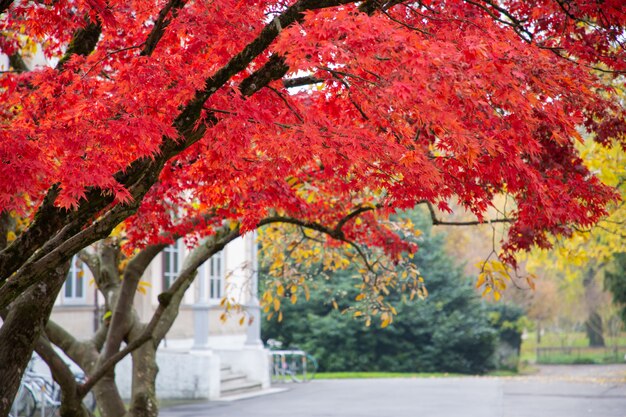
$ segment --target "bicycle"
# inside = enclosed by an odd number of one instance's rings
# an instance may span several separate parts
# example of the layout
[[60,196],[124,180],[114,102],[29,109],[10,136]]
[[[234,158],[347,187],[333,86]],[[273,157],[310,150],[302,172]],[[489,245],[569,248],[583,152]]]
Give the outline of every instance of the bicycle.
[[286,382],[288,377],[294,382],[307,382],[313,379],[318,366],[315,358],[311,355],[301,350],[275,350],[271,352],[272,356],[272,380],[275,381],[282,379],[282,382]]
[[30,387],[22,382],[21,381],[16,397],[12,406],[9,412],[9,417],[32,417],[36,411],[37,405],[35,395]]
[[38,417],[54,417],[58,416],[58,411],[61,405],[60,396],[61,398],[60,387],[45,375],[39,374],[32,371],[26,371],[24,381],[23,379],[24,384],[34,395],[36,405],[35,408],[39,410]]
[[[41,374],[34,371],[34,363],[37,357],[33,357],[30,362],[25,372],[17,395],[11,410],[10,417],[32,417],[38,408],[39,410],[38,417],[54,417],[58,416],[58,411],[61,405],[61,391],[59,386],[47,375]],[[93,413],[96,407],[96,402],[94,394],[90,391],[83,399],[83,403],[88,410]],[[74,376],[77,382],[84,383],[86,379],[85,373],[80,372],[74,372]]]

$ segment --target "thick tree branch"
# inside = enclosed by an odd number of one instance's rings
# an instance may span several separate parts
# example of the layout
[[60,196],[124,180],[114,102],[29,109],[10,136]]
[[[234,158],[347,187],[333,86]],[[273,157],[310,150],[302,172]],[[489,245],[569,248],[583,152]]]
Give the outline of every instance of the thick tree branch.
[[337,224],[335,228],[337,230],[341,230],[346,223],[355,218],[363,213],[381,208],[381,205],[373,205],[369,206],[362,206],[355,209],[347,215],[340,220]]
[[91,22],[83,28],[77,30],[64,55],[59,61],[56,67],[57,70],[62,71],[65,65],[70,58],[75,55],[88,56],[95,48],[101,35],[101,26],[99,22],[95,23]]
[[325,82],[325,80],[323,79],[311,76],[302,76],[304,77],[288,78],[283,80],[283,86],[286,88],[295,88],[300,87],[317,84]]
[[150,56],[155,49],[158,43],[165,33],[165,29],[171,21],[171,19],[166,19],[171,10],[172,14],[174,14],[186,4],[186,0],[170,0],[163,8],[160,12],[156,21],[145,43],[144,48],[141,53],[142,56]]
[[0,213],[0,250],[4,249],[7,245],[8,241],[8,237],[7,236],[11,226],[11,217],[9,211],[4,212]]
[[14,72],[20,73],[29,71],[29,69],[25,62],[20,54],[16,52],[9,56],[9,65],[16,71]]
[[64,241],[46,255],[33,262],[27,263],[20,269],[0,287],[0,309],[6,306],[27,288],[41,280],[49,270],[53,269],[60,263],[69,261],[73,255],[85,246],[109,235],[115,226],[125,219],[137,209],[138,204],[136,202],[129,206],[125,205],[116,206],[94,223]]
[[10,6],[13,2],[13,0],[0,0],[0,13],[4,13]]
[[118,351],[121,344],[128,331],[130,323],[128,319],[132,309],[132,305],[137,288],[139,282],[143,273],[153,259],[167,245],[163,244],[148,246],[133,258],[129,263],[124,273],[124,278],[111,321],[108,335],[100,361],[105,361]]
[[45,332],[46,336],[49,341],[59,348],[75,363],[86,373],[89,373],[95,365],[98,358],[98,339],[103,339],[106,335],[106,327],[102,325],[90,341],[79,341],[62,327],[50,319],[46,325]]
[[[99,360],[103,361],[110,357],[119,350],[121,343],[128,332],[129,315],[132,309],[132,305],[139,282],[145,270],[153,260],[167,245],[163,243],[151,245],[145,248],[132,258],[128,263],[124,271],[124,277],[119,295],[111,321],[108,335],[102,356]],[[193,220],[192,223],[197,223],[211,219],[214,215],[214,211],[210,211]],[[182,236],[175,235],[170,237],[175,240]]]
[[280,79],[287,73],[288,67],[285,63],[285,59],[277,54],[271,56],[267,63],[265,64],[259,69],[242,81],[239,88],[243,96],[249,96],[258,90],[260,86],[268,85],[271,81]]
[[62,401],[60,415],[81,416],[88,416],[89,414],[82,404],[81,400],[77,395],[77,387],[78,385],[70,368],[56,352],[48,340],[42,335],[37,342],[35,346],[35,350],[48,366],[54,380],[61,388],[61,397]]

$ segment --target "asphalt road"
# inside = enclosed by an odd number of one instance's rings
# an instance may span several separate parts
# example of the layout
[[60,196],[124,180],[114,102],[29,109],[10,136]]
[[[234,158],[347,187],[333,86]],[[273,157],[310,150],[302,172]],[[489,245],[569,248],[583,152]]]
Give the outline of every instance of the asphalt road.
[[284,392],[231,402],[214,402],[180,406],[162,410],[160,416],[167,417],[386,417],[616,417],[626,417],[626,364],[585,371],[585,367],[570,367],[542,368],[538,375],[530,377],[486,377],[336,380],[318,380],[305,384],[284,384],[289,389]]

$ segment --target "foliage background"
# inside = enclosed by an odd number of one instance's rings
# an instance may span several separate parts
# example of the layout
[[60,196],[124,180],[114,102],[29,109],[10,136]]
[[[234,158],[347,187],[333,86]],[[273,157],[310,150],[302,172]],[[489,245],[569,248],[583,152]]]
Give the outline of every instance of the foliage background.
[[[412,212],[413,221],[424,232],[421,237],[420,248],[412,260],[425,278],[429,294],[426,299],[410,301],[396,290],[387,297],[395,303],[398,313],[392,324],[385,328],[375,325],[365,327],[363,320],[354,317],[350,308],[359,292],[354,286],[359,283],[358,272],[350,268],[330,274],[328,278],[321,278],[311,290],[310,301],[293,304],[287,301],[282,303],[283,318],[280,322],[273,318],[263,322],[263,339],[279,339],[285,346],[298,347],[312,354],[318,360],[321,371],[333,372],[346,371],[429,372],[483,373],[496,367],[499,361],[497,352],[501,339],[506,339],[518,352],[520,340],[520,329],[515,324],[521,315],[521,311],[503,304],[489,305],[476,294],[472,280],[463,275],[462,269],[444,250],[444,234],[433,235],[424,216],[417,212]],[[261,274],[261,284],[265,281],[265,270]],[[333,300],[338,304],[338,310],[333,307]]]

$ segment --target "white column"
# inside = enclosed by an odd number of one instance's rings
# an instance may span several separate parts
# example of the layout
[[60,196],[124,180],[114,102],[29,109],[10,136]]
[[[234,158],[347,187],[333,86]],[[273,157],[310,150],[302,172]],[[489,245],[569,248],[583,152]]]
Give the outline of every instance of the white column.
[[251,270],[250,281],[250,291],[246,306],[247,311],[252,320],[247,329],[246,346],[263,346],[261,338],[261,322],[260,305],[258,297],[258,268],[257,233],[255,231],[246,235],[248,252],[248,260]]
[[204,350],[209,349],[208,343],[209,335],[209,319],[210,305],[208,299],[208,287],[204,264],[198,271],[198,275],[196,279],[198,280],[199,288],[198,295],[195,302],[192,306],[194,327],[194,340],[192,349],[197,350]]

